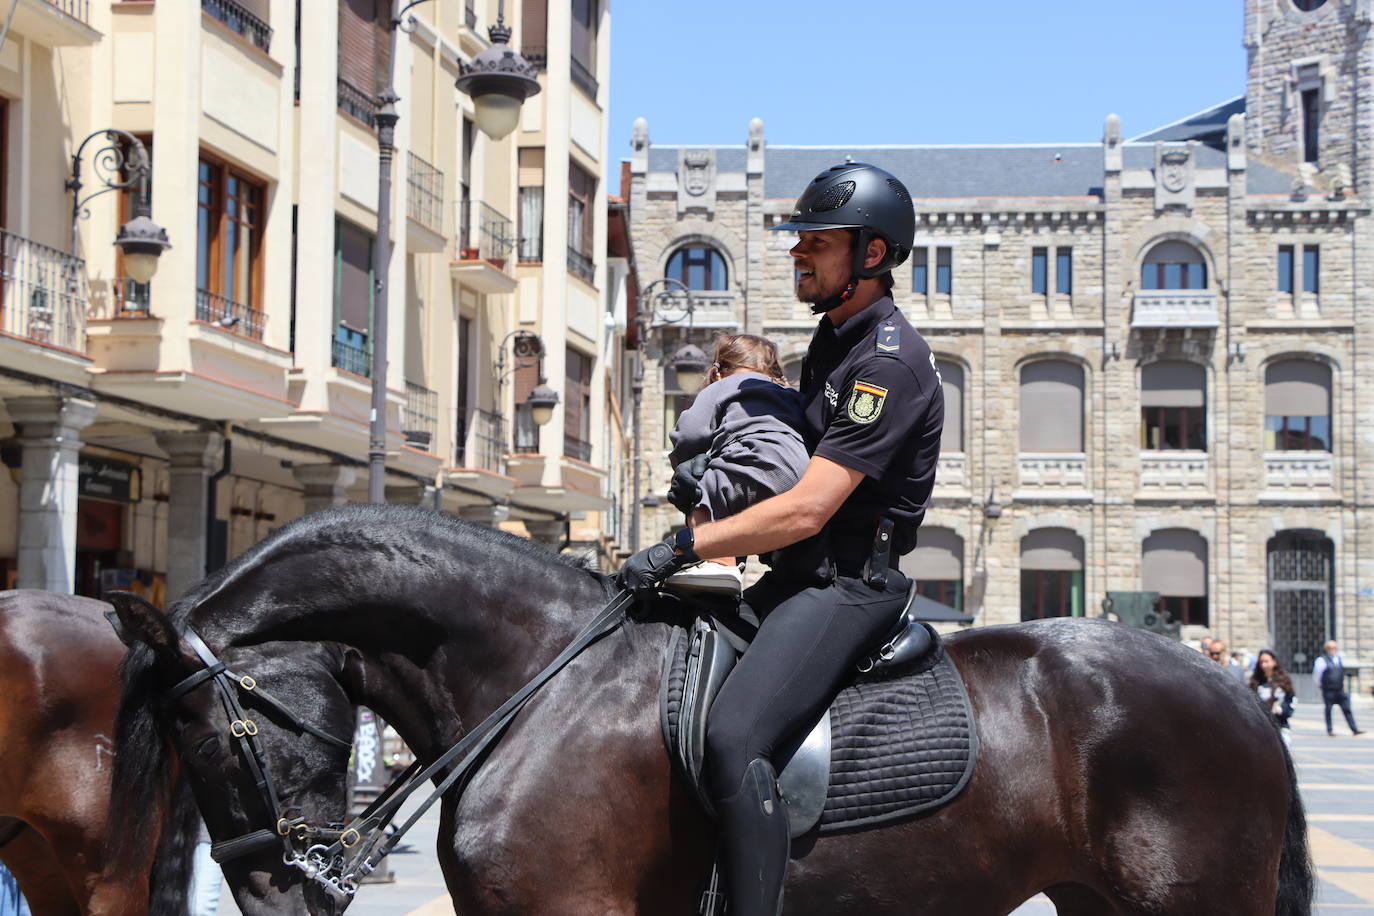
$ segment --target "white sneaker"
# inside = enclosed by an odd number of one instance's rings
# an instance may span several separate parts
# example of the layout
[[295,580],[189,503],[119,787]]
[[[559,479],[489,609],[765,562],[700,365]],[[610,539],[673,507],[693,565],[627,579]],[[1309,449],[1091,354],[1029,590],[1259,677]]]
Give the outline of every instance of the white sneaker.
[[739,595],[742,591],[742,573],[737,565],[727,565],[711,562],[704,562],[698,565],[675,573],[666,580],[665,587],[673,591],[686,592],[703,592]]

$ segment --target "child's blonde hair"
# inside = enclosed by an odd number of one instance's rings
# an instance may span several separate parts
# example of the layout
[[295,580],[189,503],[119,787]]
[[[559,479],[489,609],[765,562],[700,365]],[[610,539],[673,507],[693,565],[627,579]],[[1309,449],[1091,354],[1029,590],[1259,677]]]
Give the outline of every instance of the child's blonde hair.
[[748,334],[721,334],[716,337],[713,361],[708,373],[707,383],[714,382],[741,368],[765,374],[776,381],[785,383],[786,379],[776,345],[766,338]]

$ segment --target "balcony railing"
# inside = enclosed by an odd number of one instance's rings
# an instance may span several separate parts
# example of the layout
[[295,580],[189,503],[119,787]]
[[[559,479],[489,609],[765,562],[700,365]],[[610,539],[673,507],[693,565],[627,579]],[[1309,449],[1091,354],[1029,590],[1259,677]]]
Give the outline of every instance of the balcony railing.
[[202,289],[198,289],[196,316],[197,320],[209,323],[238,335],[256,340],[262,340],[266,316],[261,311],[246,305]]
[[79,352],[84,352],[88,301],[84,259],[0,229],[0,330],[10,335]]
[[467,0],[465,7],[465,23],[467,28],[475,30],[477,26],[477,14],[473,4],[473,0]]
[[46,0],[48,5],[89,26],[90,0]]
[[413,152],[409,152],[407,178],[408,186],[407,213],[410,218],[438,232],[442,232],[442,217],[444,194],[444,176],[442,172]]
[[343,79],[339,78],[337,84],[338,89],[337,102],[338,109],[364,123],[370,128],[375,129],[375,116],[377,105],[376,98]]
[[113,305],[112,318],[150,318],[151,284],[140,284],[127,277],[120,277],[111,281],[111,296]]
[[595,282],[595,264],[592,257],[583,253],[574,247],[568,246],[568,270],[590,284]]
[[539,70],[546,70],[547,66],[547,45],[523,45],[520,52],[527,62]]
[[573,435],[565,433],[564,440],[564,456],[586,462],[590,462],[592,454],[592,444]]
[[242,35],[263,51],[269,51],[273,32],[269,25],[235,0],[202,0],[202,8],[209,15],[225,24],[231,30]]
[[406,381],[406,402],[401,415],[401,430],[407,445],[429,451],[437,431],[437,393],[428,388]]
[[517,241],[513,221],[483,201],[463,200],[460,204],[460,233],[459,237],[460,257],[465,260],[481,259],[491,261],[498,267],[502,267],[516,245]]
[[1322,451],[1289,451],[1285,452],[1265,452],[1264,457],[1266,487],[1270,489],[1299,490],[1315,488],[1331,488],[1334,482],[1334,460],[1331,453]]
[[531,408],[526,405],[518,405],[516,409],[513,452],[520,454],[536,454],[540,452],[540,433],[539,426],[534,422]]
[[1135,293],[1131,325],[1134,328],[1214,328],[1219,325],[1218,296],[1214,290],[1140,290]]
[[1154,490],[1205,489],[1209,484],[1209,472],[1208,453],[1199,451],[1184,451],[1162,450],[1158,451],[1142,451],[1140,455],[1141,469],[1140,484],[1142,488]]
[[332,340],[332,366],[356,375],[371,378],[371,352],[368,346],[356,346],[337,339]]
[[[728,291],[691,291],[692,323],[693,327],[714,328],[730,328],[739,326],[739,317],[736,312],[736,294]],[[687,297],[679,292],[662,297],[652,316],[653,326],[684,325],[687,317]]]
[[598,91],[598,82],[591,71],[575,57],[571,57],[571,78],[573,83],[587,93],[592,99],[596,98]]
[[1086,456],[1082,453],[1022,453],[1018,461],[1020,486],[1031,488],[1071,488],[1082,489],[1087,487],[1087,467]]
[[503,416],[491,412],[472,408],[464,409],[460,408],[457,413],[455,459],[455,466],[481,469],[499,474],[505,474],[505,462],[506,448]]

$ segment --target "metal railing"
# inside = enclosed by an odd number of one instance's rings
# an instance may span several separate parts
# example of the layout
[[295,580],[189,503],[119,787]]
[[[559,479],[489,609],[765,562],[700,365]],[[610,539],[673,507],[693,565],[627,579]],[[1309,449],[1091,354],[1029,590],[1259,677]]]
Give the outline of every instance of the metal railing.
[[81,258],[0,229],[0,330],[6,334],[79,352],[84,352],[88,304],[85,262]]
[[407,204],[407,213],[410,218],[436,231],[442,231],[442,214],[444,195],[444,175],[440,170],[413,152],[409,152],[407,178],[408,187]]
[[503,416],[492,412],[473,408],[458,408],[455,432],[455,466],[475,468],[504,475],[506,448]]
[[358,347],[337,339],[332,340],[332,366],[357,375],[370,378],[371,372],[371,352],[369,346]]
[[374,96],[365,92],[344,79],[340,77],[337,82],[337,105],[338,109],[364,123],[371,129],[375,129],[375,117],[377,102]]
[[202,9],[211,16],[223,23],[231,30],[243,36],[264,51],[269,51],[273,31],[268,24],[235,0],[202,0]]
[[408,381],[406,381],[406,402],[401,415],[401,431],[408,445],[429,449],[437,432],[437,392]]
[[460,258],[471,260],[471,242],[476,239],[476,258],[492,261],[499,267],[504,267],[504,262],[518,242],[512,220],[483,201],[463,199],[460,203],[460,250]]
[[140,284],[127,277],[119,277],[111,281],[112,318],[145,318],[150,316],[151,283]]
[[565,433],[564,440],[564,456],[586,462],[590,462],[592,454],[592,444],[574,435]]
[[520,52],[527,62],[539,70],[547,70],[547,45],[532,45],[523,45]]
[[595,274],[595,264],[593,258],[572,246],[568,246],[568,270],[590,284],[594,282]]
[[475,30],[477,26],[477,14],[474,5],[474,0],[467,0],[465,7],[465,23],[467,28]]
[[89,26],[90,0],[45,0],[48,5]]
[[582,89],[594,100],[598,92],[599,84],[592,72],[575,57],[571,57],[571,79],[574,85]]
[[534,421],[531,407],[523,404],[516,407],[513,452],[519,454],[536,454],[540,452],[540,432],[539,427]]
[[265,314],[259,310],[203,289],[197,289],[196,319],[208,323],[238,335],[257,340],[262,340],[265,321]]

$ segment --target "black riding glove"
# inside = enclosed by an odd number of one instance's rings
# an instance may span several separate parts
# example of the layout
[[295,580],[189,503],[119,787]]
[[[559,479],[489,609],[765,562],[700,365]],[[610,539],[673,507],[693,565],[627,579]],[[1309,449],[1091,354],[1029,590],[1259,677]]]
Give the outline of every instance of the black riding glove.
[[685,528],[681,532],[647,548],[642,549],[629,557],[618,573],[620,586],[640,597],[653,593],[670,576],[685,566],[700,561],[693,548],[690,530]]
[[702,495],[700,482],[706,471],[708,463],[708,455],[703,453],[681,463],[676,467],[667,496],[670,503],[684,514],[689,514],[700,502]]

